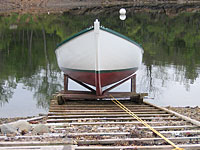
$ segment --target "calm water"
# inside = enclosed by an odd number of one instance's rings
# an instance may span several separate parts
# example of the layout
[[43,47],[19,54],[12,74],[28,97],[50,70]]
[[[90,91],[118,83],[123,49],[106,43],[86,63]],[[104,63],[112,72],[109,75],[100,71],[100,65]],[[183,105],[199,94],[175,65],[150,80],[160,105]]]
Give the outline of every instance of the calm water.
[[[200,79],[199,75],[200,71],[200,14],[196,13],[186,13],[171,17],[162,14],[134,13],[127,14],[127,19],[124,21],[120,21],[117,12],[106,16],[101,15],[75,16],[65,14],[63,15],[49,15],[37,16],[23,15],[1,16],[0,19],[0,117],[31,116],[40,113],[46,113],[48,109],[49,101],[52,94],[62,89],[63,74],[58,68],[54,51],[56,47],[56,45],[68,37],[81,30],[92,25],[95,18],[99,18],[102,25],[119,32],[133,39],[142,45],[145,51],[141,68],[137,73],[137,92],[149,92],[149,97],[148,101],[163,106],[171,105],[172,106],[200,106],[199,94],[200,88]],[[118,91],[127,91],[131,89],[128,82],[115,89]],[[70,89],[84,89],[71,81],[70,84]]]

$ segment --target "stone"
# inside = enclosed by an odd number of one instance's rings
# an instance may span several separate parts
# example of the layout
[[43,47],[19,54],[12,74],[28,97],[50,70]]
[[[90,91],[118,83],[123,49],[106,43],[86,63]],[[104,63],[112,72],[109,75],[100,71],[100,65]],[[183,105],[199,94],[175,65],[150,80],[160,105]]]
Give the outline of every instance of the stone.
[[67,136],[64,140],[66,144],[70,144],[73,145],[73,139],[71,138],[67,138]]
[[62,150],[75,150],[75,147],[77,146],[73,145],[65,145]]
[[4,124],[0,126],[0,130],[2,134],[18,134],[17,128],[16,128],[9,124]]
[[18,130],[27,132],[31,130],[32,127],[31,126],[27,121],[23,120],[19,120],[16,122],[12,123],[12,126],[18,129]]
[[76,145],[78,143],[71,138],[65,137],[64,140],[65,144],[74,145]]
[[43,124],[39,124],[35,126],[33,130],[33,134],[38,134],[49,133],[50,129],[48,128],[49,127]]

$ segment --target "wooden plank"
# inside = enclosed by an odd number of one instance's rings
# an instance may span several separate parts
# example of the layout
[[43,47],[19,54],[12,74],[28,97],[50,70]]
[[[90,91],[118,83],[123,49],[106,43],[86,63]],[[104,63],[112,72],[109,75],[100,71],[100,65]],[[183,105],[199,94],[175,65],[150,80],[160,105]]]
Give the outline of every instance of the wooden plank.
[[200,130],[185,130],[181,131],[160,131],[161,134],[199,134],[200,132]]
[[[136,120],[135,118],[131,117],[125,118],[127,117],[121,118],[87,118],[69,119],[62,116],[49,116],[47,122],[65,122],[80,121],[98,121],[96,120],[101,121],[105,121],[120,120]],[[178,118],[168,118],[154,117],[156,118],[150,117],[141,117],[141,119],[146,120],[172,120],[176,121],[181,119]]]
[[[95,116],[98,115],[102,116],[107,115],[113,115],[111,116],[118,115],[124,115],[128,114],[125,112],[107,113],[106,112],[102,113],[98,112],[100,113],[96,112],[98,113],[73,113],[59,112],[49,112],[48,116],[49,115],[67,115],[65,116],[70,115],[72,116],[75,115],[73,116],[78,115],[91,115]],[[167,114],[164,112],[132,112],[135,114],[140,115],[145,114],[143,115],[148,114],[153,114],[151,115],[155,114],[158,115]]]
[[[66,104],[70,104],[74,105],[72,104],[76,105],[74,104],[79,105],[87,105],[85,104],[93,105],[108,104],[113,105],[114,103],[112,102],[112,98],[108,99],[110,100],[75,100],[77,101],[73,100],[68,100],[64,101],[66,102],[65,106]],[[121,103],[126,104],[137,106],[141,106],[139,105],[146,106],[150,106],[146,104],[145,103],[139,104],[138,104],[134,102],[129,99],[130,100],[124,100],[124,99],[122,100],[118,99]],[[53,99],[55,100],[52,100],[49,102],[57,104],[57,99]]]
[[[60,111],[63,110],[66,112],[124,112],[124,110],[116,109],[107,109],[109,110],[103,109],[99,109],[95,110],[93,109],[89,110],[91,109],[87,110],[82,110],[80,107],[79,110],[70,110],[66,108],[58,107],[55,108],[49,107],[49,110],[53,111],[54,110],[58,110],[59,108]],[[153,108],[141,108],[139,109],[134,109],[134,111],[137,111],[135,112],[140,111],[161,111],[161,110]]]
[[145,97],[143,96],[148,96],[148,93],[143,93],[127,92],[110,92],[106,93],[103,95],[97,96],[97,95],[92,93],[88,94],[89,93],[85,94],[87,93],[79,93],[79,94],[71,92],[71,93],[69,92],[65,94],[61,94],[63,98],[74,100],[72,99],[79,100],[84,99],[82,100],[88,99],[88,100],[90,99],[95,101],[97,99],[104,99],[108,98],[111,99],[111,96],[109,95],[113,95],[116,98],[125,98],[136,97],[140,96]]
[[[109,95],[114,95],[112,96],[117,95],[121,95],[119,94],[124,95],[134,95],[132,96],[136,95],[135,96],[141,95],[144,96],[148,96],[148,93],[142,93],[128,92],[108,92],[105,94],[109,96],[110,99],[112,97]],[[82,91],[68,90],[66,94],[63,93],[65,92],[63,91],[62,91],[58,94],[64,94],[62,95],[73,94],[91,94],[95,95],[95,93],[91,93],[90,91]],[[57,94],[53,94],[53,96],[56,96]]]
[[[128,113],[124,111],[122,112],[71,112],[63,110],[55,110],[51,111],[50,109],[49,113],[55,114],[59,114],[61,113],[67,115],[84,115],[82,114],[89,115],[95,115],[102,114],[100,115],[108,114],[112,115],[115,114],[113,115],[118,114],[126,114]],[[150,114],[148,113],[155,114],[166,114],[166,112],[162,111],[149,111],[151,112],[146,111],[144,112],[132,112],[135,114]]]
[[[81,104],[78,105],[69,103],[69,104],[60,105],[56,105],[54,104],[49,106],[53,107],[62,108],[66,108],[81,107],[79,108],[86,107],[120,107],[116,105],[113,104],[115,103],[111,104],[106,104],[108,103],[102,104],[98,104],[94,105],[90,104],[86,105],[88,104],[80,105]],[[131,107],[140,109],[141,108],[154,108],[146,105],[145,106],[141,105],[142,106],[138,105],[134,105],[126,104],[128,105],[124,104],[122,104],[127,106],[125,107]]]
[[29,122],[31,121],[35,121],[45,119],[43,118],[47,117],[47,113],[46,116],[32,117],[34,118],[24,119]]
[[[79,146],[74,149],[77,150],[114,150],[129,149],[145,150],[170,150],[174,148],[170,145],[160,145],[156,146]],[[178,147],[183,148],[185,149],[183,150],[199,150],[200,148],[200,144],[185,144],[183,145],[177,145]]]
[[[117,124],[115,125],[119,124],[117,125],[130,124],[142,124],[139,122],[136,121],[132,122],[88,122],[72,123],[65,123],[61,122],[60,124],[60,122],[56,123],[46,123],[45,125],[49,126],[64,127],[70,127],[72,125],[105,125],[109,124],[112,125]],[[167,121],[161,121],[159,122],[146,122],[149,124],[159,124],[159,126],[162,122],[163,125],[168,124],[170,123]],[[182,121],[178,121],[176,122],[177,124],[184,123]]]
[[[88,144],[92,145],[97,144],[113,144],[121,142],[130,142],[134,141],[139,142],[146,142],[146,143],[150,142],[150,143],[152,142],[157,143],[155,142],[160,142],[165,141],[161,138],[120,138],[116,139],[104,139],[100,140],[94,139],[96,140],[77,140],[75,141],[79,144]],[[171,141],[174,142],[187,142],[192,140],[193,141],[198,141],[200,140],[200,136],[195,136],[197,137],[179,137],[167,138]]]
[[[118,117],[108,118],[104,117],[100,118],[70,118],[66,117],[63,115],[59,116],[57,115],[55,116],[48,116],[48,119],[62,119],[66,121],[71,121],[86,120],[136,120],[135,118],[127,116],[128,117]],[[140,117],[141,119],[146,120],[181,120],[180,118],[174,117],[162,116],[164,117]]]
[[[186,129],[190,129],[199,128],[196,126],[192,126],[187,125],[183,126],[153,126],[151,127],[157,130],[157,131],[162,130],[175,130],[173,129],[179,130]],[[125,127],[99,127],[96,129],[101,130],[122,130],[127,128]],[[75,129],[72,127],[66,127],[68,128],[64,127],[66,128],[60,127],[54,128],[56,130],[64,130],[69,129],[67,130]],[[147,127],[137,127],[137,129],[142,129],[149,130]],[[131,127],[129,127],[129,129],[134,130],[135,128],[135,126]]]
[[[118,107],[75,107],[61,108],[57,107],[59,108],[53,108],[56,109],[73,110],[84,110],[82,111],[86,110],[84,111],[91,110],[97,110],[95,109],[102,110],[114,110],[112,111],[116,110],[120,110],[120,108]],[[149,109],[147,108],[141,108],[137,109],[139,108],[130,107],[126,107],[128,108],[132,111],[136,110],[136,111],[140,109],[140,111],[142,109]],[[154,110],[159,110],[157,109],[156,109]]]
[[159,109],[167,112],[168,113],[172,114],[182,119],[192,123],[197,126],[200,126],[200,122],[194,119],[192,119],[183,115],[180,114],[174,111],[170,110],[167,109],[159,106],[157,106],[147,102],[143,102],[145,103]]
[[[7,149],[15,150],[24,149],[28,150],[39,149],[52,150],[50,149],[63,150],[97,150],[116,150],[129,149],[146,150],[169,150],[173,149],[173,147],[169,145],[150,146],[84,146],[68,145],[62,146],[64,145],[52,145],[50,146],[22,146],[4,147],[0,147],[0,149],[4,150]],[[200,144],[186,144],[182,145],[176,145],[182,148],[184,148],[184,150],[199,150],[200,148]]]
[[[49,126],[53,126],[61,128],[64,127],[70,127],[72,125],[109,125],[107,124],[114,125],[114,124],[119,125],[130,124],[135,125],[133,124],[137,125],[142,123],[138,122],[88,122],[72,123],[66,123],[60,122],[56,123],[52,122],[54,123],[46,123],[45,125]],[[168,122],[148,122],[146,123],[153,124],[159,124],[163,123],[164,124],[168,124]],[[176,123],[180,123],[182,122],[178,122]]]
[[[67,118],[87,118],[92,117],[90,118],[94,117],[92,118],[97,117],[130,117],[130,115],[128,114],[124,114],[110,115],[68,115],[60,113],[61,114],[55,113],[57,114],[53,113],[49,113],[48,116],[62,115],[66,117]],[[171,114],[137,114],[138,117],[151,117],[155,116],[156,118],[156,116],[161,117],[166,116],[168,117],[173,115]]]
[[[100,125],[115,124],[119,124],[117,125],[124,124],[142,124],[142,123],[137,121],[133,121],[131,122],[87,122],[73,123],[69,123],[69,125]],[[168,125],[169,122],[162,121],[158,122],[160,121],[156,122],[153,122],[149,121],[151,122],[147,122],[145,123],[152,124],[159,124],[164,123],[162,124],[167,123]],[[176,122],[179,123],[181,122]]]
[[[61,133],[45,133],[42,135],[27,135],[21,136],[23,135],[16,136],[12,136],[13,139],[32,139],[32,142],[34,138],[56,138],[61,137],[61,138],[65,137],[65,134]],[[7,136],[0,136],[0,140],[4,140],[8,138]]]
[[[190,128],[191,129],[196,128],[200,128],[197,126],[186,125],[182,126],[157,126],[151,127],[157,130],[170,130],[174,129],[172,130],[176,129],[177,130],[178,129],[182,129],[180,130],[188,128],[186,129]],[[146,130],[150,128],[146,127],[137,127],[140,129],[146,129]]]
[[75,147],[77,146],[73,145],[59,145],[43,146],[36,146],[32,145],[34,146],[12,146],[12,147],[10,146],[0,147],[0,150],[75,150]]
[[[191,128],[189,129],[199,128],[196,126],[192,126],[187,125],[183,126],[153,126],[151,127],[157,130],[172,130],[177,129],[175,130],[182,129],[180,130],[184,129],[188,128],[186,129]],[[107,128],[103,127],[98,128],[96,129],[103,130],[109,130],[116,129],[114,130],[125,129],[122,127],[123,128],[119,127],[105,127]],[[137,129],[142,129],[149,130],[149,128],[147,127],[137,127]],[[135,127],[131,127],[133,128],[129,128],[131,129],[135,129]]]
[[79,136],[119,136],[126,135],[130,135],[130,132],[95,132],[87,133],[89,132],[85,133],[69,133],[66,135],[70,137]]
[[38,146],[53,145],[69,145],[69,143],[65,142],[54,141],[48,142],[35,141],[32,141],[28,142],[0,142],[0,147],[11,146],[33,146],[31,145]]

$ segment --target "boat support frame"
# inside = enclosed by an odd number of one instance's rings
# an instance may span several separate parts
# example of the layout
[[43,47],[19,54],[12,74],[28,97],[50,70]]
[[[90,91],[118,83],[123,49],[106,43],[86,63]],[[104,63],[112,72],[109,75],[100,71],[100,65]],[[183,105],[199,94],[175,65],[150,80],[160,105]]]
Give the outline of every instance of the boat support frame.
[[[102,95],[97,95],[95,90],[86,84],[85,84],[82,82],[76,80],[65,74],[64,75],[64,91],[61,91],[57,99],[59,104],[64,104],[65,100],[93,100],[100,99],[98,100],[107,99],[111,99],[111,95],[116,98],[130,99],[130,100],[135,102],[138,103],[142,103],[143,101],[144,96],[148,96],[148,94],[146,93],[136,93],[136,74],[132,75],[125,79],[121,81],[110,87],[102,92]],[[129,92],[109,92],[113,89],[127,81],[130,80],[131,80],[131,91]],[[79,91],[69,90],[68,86],[69,82],[69,78],[70,79],[82,86],[89,90],[90,91]]]

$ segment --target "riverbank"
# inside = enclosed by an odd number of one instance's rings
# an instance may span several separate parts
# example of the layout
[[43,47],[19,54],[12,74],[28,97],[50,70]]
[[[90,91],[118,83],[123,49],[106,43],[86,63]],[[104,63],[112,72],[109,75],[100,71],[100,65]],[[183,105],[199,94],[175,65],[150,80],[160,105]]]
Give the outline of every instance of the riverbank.
[[118,1],[120,0],[88,0],[84,1],[80,0],[2,0],[0,4],[0,14],[3,15],[8,15],[12,13],[16,13],[23,14],[27,13],[31,14],[56,13],[62,13],[83,14],[87,14],[91,13],[96,14],[101,13],[105,13],[110,14],[108,13],[118,12],[118,10],[122,7],[126,8],[128,11],[135,12],[143,11],[144,12],[151,12],[164,13],[168,15],[171,15],[183,12],[195,12],[200,11],[200,5],[199,1],[186,1],[182,0],[172,1],[150,1],[145,0],[141,1],[124,0]]

